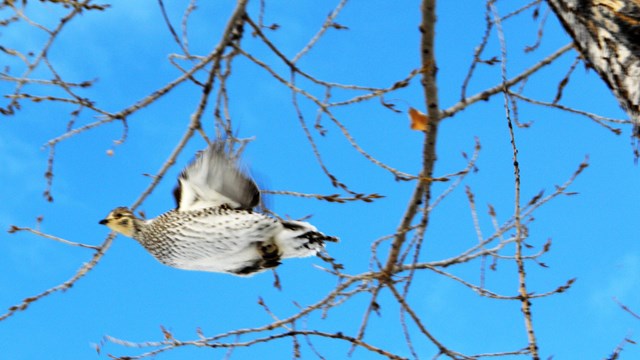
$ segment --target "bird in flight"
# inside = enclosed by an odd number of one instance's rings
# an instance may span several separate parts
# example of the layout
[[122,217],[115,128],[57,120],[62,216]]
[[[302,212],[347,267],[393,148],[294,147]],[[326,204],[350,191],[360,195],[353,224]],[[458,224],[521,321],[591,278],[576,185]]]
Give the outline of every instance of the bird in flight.
[[166,265],[181,269],[226,273],[241,276],[251,275],[279,265],[281,259],[306,257],[318,254],[324,247],[325,241],[337,242],[337,238],[325,235],[309,223],[298,221],[277,219],[252,210],[260,203],[260,191],[252,178],[240,169],[237,160],[226,150],[224,141],[218,141],[196,155],[195,160],[183,170],[178,179],[178,184],[174,192],[178,207],[150,220],[140,219],[127,207],[118,207],[111,211],[106,218],[99,222],[114,231],[136,240],[159,261]]

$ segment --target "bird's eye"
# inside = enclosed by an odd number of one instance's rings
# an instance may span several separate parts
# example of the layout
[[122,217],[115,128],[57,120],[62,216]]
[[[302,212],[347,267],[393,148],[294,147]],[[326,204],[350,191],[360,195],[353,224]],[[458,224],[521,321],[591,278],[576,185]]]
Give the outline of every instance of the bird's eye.
[[121,217],[124,216],[120,213],[116,213],[115,215],[114,213],[114,218],[117,219],[123,218]]

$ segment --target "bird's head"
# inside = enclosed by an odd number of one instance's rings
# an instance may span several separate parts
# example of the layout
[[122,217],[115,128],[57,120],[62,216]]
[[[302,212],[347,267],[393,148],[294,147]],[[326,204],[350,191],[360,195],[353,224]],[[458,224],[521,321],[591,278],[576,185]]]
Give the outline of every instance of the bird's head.
[[99,222],[99,224],[105,225],[112,230],[122,234],[129,237],[133,237],[136,230],[136,224],[139,220],[135,216],[132,211],[125,207],[117,207],[109,213],[107,217]]

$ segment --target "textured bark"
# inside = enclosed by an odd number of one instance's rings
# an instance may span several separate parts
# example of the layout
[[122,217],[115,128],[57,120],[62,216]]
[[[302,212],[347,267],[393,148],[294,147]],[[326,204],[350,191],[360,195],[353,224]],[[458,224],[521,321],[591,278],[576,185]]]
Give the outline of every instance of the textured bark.
[[634,131],[635,137],[640,135],[640,0],[547,0],[549,4],[560,20],[566,30],[574,40],[576,46],[589,65],[593,67],[617,97],[621,105],[631,118],[635,125]]

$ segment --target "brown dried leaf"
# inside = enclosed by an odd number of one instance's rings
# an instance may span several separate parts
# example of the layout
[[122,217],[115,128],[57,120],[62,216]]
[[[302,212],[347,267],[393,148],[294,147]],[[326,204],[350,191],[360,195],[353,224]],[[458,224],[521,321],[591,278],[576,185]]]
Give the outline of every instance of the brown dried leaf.
[[410,120],[410,128],[413,130],[422,131],[427,130],[427,127],[429,120],[428,116],[424,113],[420,111],[413,108],[409,108],[408,113]]

